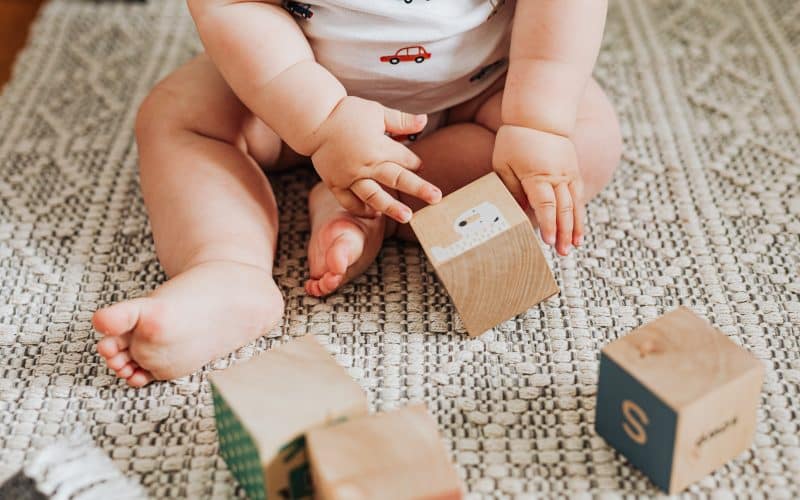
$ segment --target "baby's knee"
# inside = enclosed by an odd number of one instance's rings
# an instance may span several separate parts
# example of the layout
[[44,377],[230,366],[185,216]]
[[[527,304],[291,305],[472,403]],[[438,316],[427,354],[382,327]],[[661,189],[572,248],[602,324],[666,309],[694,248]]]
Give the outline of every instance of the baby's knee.
[[595,148],[590,152],[585,152],[591,155],[589,160],[581,163],[581,172],[584,182],[584,193],[587,201],[599,193],[611,180],[620,163],[622,148],[622,140],[617,127],[608,127],[603,130],[595,143]]
[[579,121],[577,133],[573,138],[577,151],[581,172],[584,182],[584,190],[587,200],[592,198],[604,188],[611,180],[620,163],[623,146],[621,131],[616,113],[608,100],[604,98],[591,116]]
[[602,140],[606,145],[599,158],[599,169],[609,180],[619,165],[621,159],[623,147],[623,142],[618,119],[614,110],[612,109],[608,118],[607,126],[602,129],[605,136]]
[[158,83],[139,106],[135,123],[135,136],[140,143],[154,136],[161,135],[170,128],[179,128],[176,118],[176,110],[180,105],[180,95],[162,83]]

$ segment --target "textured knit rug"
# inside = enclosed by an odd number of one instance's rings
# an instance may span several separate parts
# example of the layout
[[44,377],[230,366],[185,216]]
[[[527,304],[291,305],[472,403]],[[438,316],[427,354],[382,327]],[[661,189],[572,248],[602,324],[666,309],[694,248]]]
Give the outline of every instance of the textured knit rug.
[[0,476],[16,470],[31,454],[82,424],[128,476],[141,482],[153,497],[227,498],[238,491],[218,453],[207,374],[299,335],[312,334],[331,346],[339,361],[367,390],[374,409],[386,409],[414,401],[427,402],[473,497],[555,497],[597,494],[657,494],[652,485],[592,431],[599,348],[678,304],[686,304],[764,361],[767,371],[753,448],[688,491],[720,499],[743,494],[800,499],[800,46],[800,4],[795,0],[731,0],[712,2],[621,0],[613,3],[596,74],[611,95],[620,114],[625,143],[624,161],[613,183],[588,206],[589,236],[585,248],[564,259],[547,253],[563,293],[477,339],[468,339],[419,247],[390,242],[367,274],[325,301],[305,296],[307,221],[304,198],[314,178],[305,170],[273,178],[281,209],[281,238],[275,274],[288,302],[284,324],[250,346],[189,377],[136,390],[128,388],[103,366],[95,351],[90,316],[100,306],[148,292],[166,279],[157,261],[139,188],[132,124],[138,104],[155,82],[200,49],[183,0],[151,1],[145,4],[55,0],[44,9],[0,103]]

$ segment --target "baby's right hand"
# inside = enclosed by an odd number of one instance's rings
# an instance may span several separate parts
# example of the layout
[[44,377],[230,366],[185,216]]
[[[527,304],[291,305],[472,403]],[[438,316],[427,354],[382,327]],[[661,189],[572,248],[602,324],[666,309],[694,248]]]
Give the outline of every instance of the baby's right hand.
[[412,217],[411,209],[386,192],[385,187],[406,193],[429,203],[438,203],[442,195],[439,189],[412,172],[421,166],[421,160],[405,146],[387,136],[386,132],[393,134],[411,134],[420,132],[426,125],[426,115],[411,115],[385,107],[376,102],[348,96],[341,101],[315,134],[322,139],[311,158],[317,172],[342,206],[356,215],[372,217],[382,213],[401,223],[407,223]]

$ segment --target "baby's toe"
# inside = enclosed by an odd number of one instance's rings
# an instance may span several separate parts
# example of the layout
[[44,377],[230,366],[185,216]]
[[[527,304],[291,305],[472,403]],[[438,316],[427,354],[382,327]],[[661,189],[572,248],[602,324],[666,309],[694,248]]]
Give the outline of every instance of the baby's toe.
[[107,359],[107,364],[109,368],[116,371],[120,369],[130,362],[131,358],[130,354],[128,350],[125,350]]
[[126,364],[122,367],[116,371],[117,376],[123,379],[127,379],[133,375],[138,366],[139,365],[132,361]]
[[154,380],[154,378],[150,372],[139,367],[135,369],[134,373],[129,377],[127,379],[127,383],[132,387],[142,387],[147,384]]
[[326,273],[319,282],[319,287],[322,293],[325,295],[329,294],[336,290],[341,284],[344,278],[343,274]]
[[119,350],[117,346],[116,339],[113,337],[106,337],[97,342],[97,352],[102,356],[107,359],[112,357],[119,353]]
[[92,320],[94,328],[103,335],[117,336],[130,332],[136,325],[138,321],[142,303],[146,299],[134,299],[115,304],[111,306],[98,310],[93,316]]
[[130,334],[125,334],[127,335],[103,337],[97,344],[97,350],[100,355],[107,359],[111,358],[127,348],[130,342]]
[[321,297],[323,294],[320,288],[319,280],[315,279],[309,279],[306,283],[305,288],[306,292],[310,295],[316,297]]

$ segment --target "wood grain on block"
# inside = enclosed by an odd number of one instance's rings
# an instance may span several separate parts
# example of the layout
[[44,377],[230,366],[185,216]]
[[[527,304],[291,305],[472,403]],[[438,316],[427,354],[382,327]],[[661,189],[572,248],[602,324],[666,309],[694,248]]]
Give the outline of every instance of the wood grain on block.
[[233,473],[248,492],[249,498],[280,498],[286,494],[296,497],[308,496],[308,466],[305,450],[305,433],[312,428],[343,419],[364,415],[368,412],[366,397],[362,389],[333,358],[330,353],[311,336],[306,336],[274,348],[250,360],[210,376],[214,395],[215,413],[220,439],[221,452]]
[[676,435],[672,481],[670,491],[680,491],[695,481],[700,479],[749,448],[754,437],[757,421],[757,411],[763,379],[763,368],[759,365],[722,385],[705,396],[686,406],[681,410]]
[[688,309],[681,307],[611,343],[602,350],[597,399],[596,430],[664,490],[673,494],[701,478],[749,447],[755,431],[756,413],[763,376],[763,365],[749,353]]
[[537,241],[531,222],[495,173],[491,173],[446,196],[440,203],[426,207],[415,213],[410,224],[438,275],[452,299],[468,332],[475,336],[526,310],[558,292],[558,288]]
[[308,435],[308,447],[316,495],[319,500],[365,500],[377,498],[385,500],[429,499],[445,500],[462,498],[462,485],[439,436],[437,424],[423,405],[413,405],[391,412],[378,414],[312,430]]
[[632,374],[666,403],[675,409],[679,409],[718,389],[750,371],[762,369],[761,363],[751,354],[736,344],[706,321],[685,307],[681,307],[639,328],[604,348],[603,352]]

